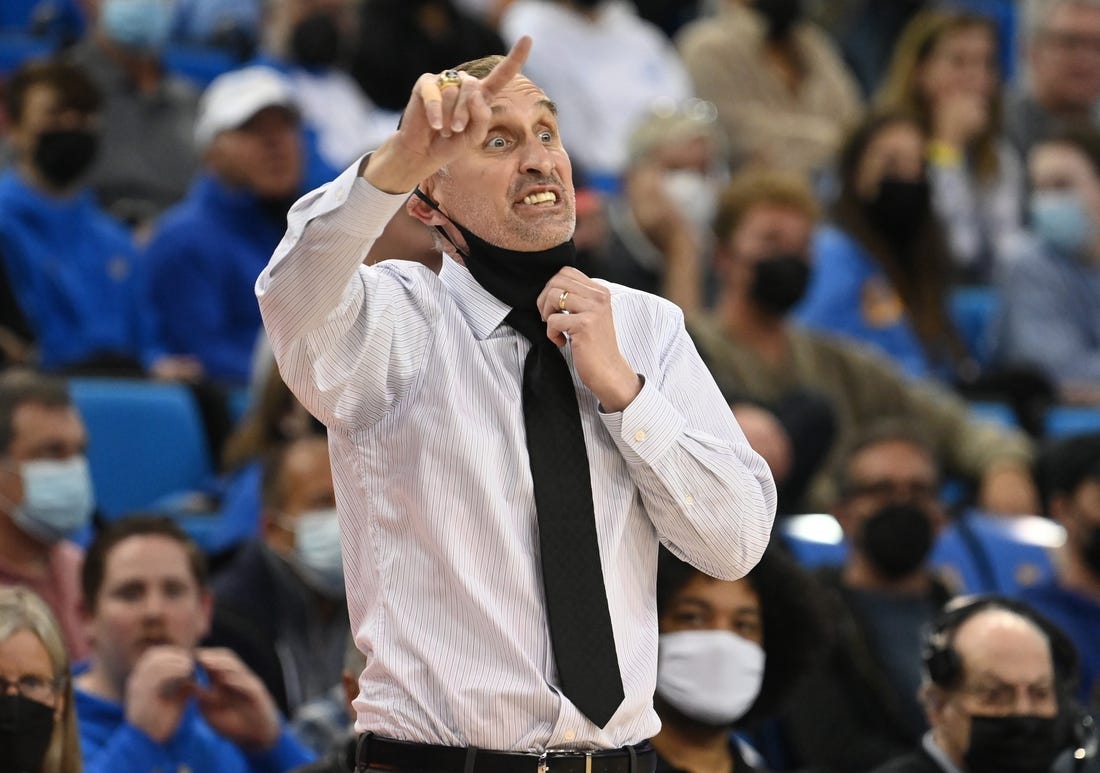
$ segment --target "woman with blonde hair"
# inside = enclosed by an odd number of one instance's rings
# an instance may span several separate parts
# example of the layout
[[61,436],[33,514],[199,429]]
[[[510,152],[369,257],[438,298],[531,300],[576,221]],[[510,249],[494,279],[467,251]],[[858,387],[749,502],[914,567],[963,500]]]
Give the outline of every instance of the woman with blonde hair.
[[933,206],[947,229],[959,280],[988,284],[999,264],[1010,259],[1021,234],[1025,179],[1022,163],[1001,129],[1002,85],[997,63],[997,29],[991,19],[977,14],[933,9],[916,15],[908,24],[899,41],[879,101],[882,108],[904,110],[916,116],[929,139],[927,149]]
[[57,622],[42,599],[27,588],[3,586],[0,590],[0,740],[0,770],[12,773],[80,773],[82,766],[75,707],[69,670],[69,660]]

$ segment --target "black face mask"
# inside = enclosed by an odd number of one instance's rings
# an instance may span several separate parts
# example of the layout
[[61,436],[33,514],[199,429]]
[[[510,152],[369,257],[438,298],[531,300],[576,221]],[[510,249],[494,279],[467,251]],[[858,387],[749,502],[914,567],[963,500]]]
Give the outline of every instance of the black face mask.
[[576,266],[576,249],[572,239],[546,250],[536,251],[511,250],[488,243],[444,213],[426,194],[417,189],[413,193],[433,209],[448,218],[459,231],[467,243],[467,252],[460,251],[441,226],[436,226],[437,231],[458,250],[473,278],[496,298],[516,309],[536,312],[535,303],[546,284],[563,266]]
[[918,506],[906,503],[894,503],[883,507],[864,522],[860,534],[860,545],[868,560],[880,574],[889,579],[894,580],[908,576],[920,567],[930,552],[933,542],[933,533],[931,520],[926,512]]
[[765,18],[767,29],[767,35],[770,40],[777,41],[787,38],[796,24],[801,20],[803,13],[803,5],[802,0],[756,0],[755,9]]
[[37,136],[32,163],[42,176],[53,185],[62,188],[66,187],[87,171],[95,157],[99,139],[96,133],[84,129],[49,130]]
[[900,251],[909,246],[910,241],[924,223],[930,212],[930,189],[926,179],[906,180],[888,176],[881,180],[876,196],[866,204],[868,216],[872,224],[882,237],[894,248]]
[[801,300],[808,286],[810,275],[809,265],[803,257],[796,254],[781,254],[766,258],[756,263],[750,291],[751,298],[761,307],[779,316],[783,315]]
[[1035,716],[1012,715],[1008,716],[971,716],[970,741],[964,759],[968,773],[1049,773],[1051,766],[1059,751],[1057,741],[1057,725],[1055,719]]
[[55,724],[54,709],[18,694],[2,694],[0,698],[0,769],[14,773],[36,773],[41,770],[44,757],[51,740]]
[[324,67],[334,65],[341,55],[341,34],[335,19],[328,13],[315,13],[300,21],[293,29],[290,43],[291,53],[296,62],[307,67]]
[[1081,557],[1088,568],[1095,577],[1100,577],[1100,526],[1093,526],[1090,531],[1081,552]]

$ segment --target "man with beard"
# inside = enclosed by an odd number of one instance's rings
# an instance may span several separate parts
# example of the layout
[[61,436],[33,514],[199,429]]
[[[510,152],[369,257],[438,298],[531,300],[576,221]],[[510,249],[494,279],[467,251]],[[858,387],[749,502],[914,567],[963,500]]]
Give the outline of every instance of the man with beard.
[[933,576],[927,560],[936,535],[946,518],[938,500],[939,476],[934,453],[916,432],[901,424],[883,424],[859,439],[846,455],[838,477],[839,498],[832,511],[843,530],[849,549],[843,566],[824,570],[819,574],[829,602],[826,619],[832,621],[832,640],[828,654],[789,704],[788,729],[794,747],[803,764],[831,771],[865,771],[913,747],[927,728],[917,696],[920,680],[920,633],[950,597],[948,589]]
[[1053,770],[1082,770],[1080,761],[1075,765],[1052,767],[1063,748],[1072,745],[1059,715],[1065,703],[1064,681],[1075,657],[1063,634],[1023,604],[995,596],[975,597],[943,612],[928,629],[922,645],[924,682],[920,694],[931,727],[916,751],[877,768],[875,773],[1049,773]]
[[[490,57],[417,80],[399,130],[330,185],[303,198],[290,213],[288,233],[255,287],[280,372],[301,402],[328,427],[352,629],[366,661],[357,696],[358,767],[476,773],[597,770],[606,773],[646,773],[655,759],[646,741],[660,726],[652,705],[657,667],[657,627],[653,609],[658,545],[662,543],[709,574],[733,580],[750,571],[768,542],[775,505],[775,486],[763,460],[753,452],[687,336],[679,309],[661,298],[589,278],[574,267],[575,193],[553,101],[520,71],[532,44],[523,36],[507,57]],[[392,260],[365,266],[362,259],[392,215],[402,207],[436,233],[445,252],[438,275],[421,264]]]
[[[813,390],[829,401],[835,413],[838,449],[846,447],[858,433],[884,419],[898,419],[921,427],[948,472],[975,481],[978,507],[998,513],[1035,513],[1039,504],[1029,468],[1031,449],[1025,435],[971,418],[965,403],[946,389],[907,379],[889,361],[852,343],[808,331],[791,324],[788,314],[806,292],[811,272],[811,242],[819,211],[815,198],[804,180],[778,172],[749,170],[738,175],[722,195],[715,221],[716,238],[715,262],[721,288],[713,311],[689,321],[691,332],[720,387],[730,394],[773,406],[796,394]],[[829,508],[835,497],[828,474],[818,474],[810,485],[805,504],[811,510]],[[822,468],[824,473],[836,471],[836,449]],[[669,264],[668,271],[679,270],[678,264]]]

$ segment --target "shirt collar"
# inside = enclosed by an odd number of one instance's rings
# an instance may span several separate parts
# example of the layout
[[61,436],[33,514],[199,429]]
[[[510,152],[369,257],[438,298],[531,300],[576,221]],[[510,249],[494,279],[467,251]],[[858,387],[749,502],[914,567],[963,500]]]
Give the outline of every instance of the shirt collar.
[[442,265],[439,276],[444,285],[478,340],[484,340],[501,325],[511,308],[484,289],[473,277],[467,268],[444,253]]
[[922,739],[922,745],[924,750],[942,769],[946,773],[963,773],[950,759],[942,748],[935,741],[932,731],[927,731]]

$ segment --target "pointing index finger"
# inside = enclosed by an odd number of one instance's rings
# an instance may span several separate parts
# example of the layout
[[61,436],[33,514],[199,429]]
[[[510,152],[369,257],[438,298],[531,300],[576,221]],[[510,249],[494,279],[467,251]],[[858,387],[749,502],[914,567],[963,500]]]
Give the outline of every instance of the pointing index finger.
[[481,81],[484,91],[491,95],[495,94],[511,81],[520,71],[528,56],[532,46],[531,36],[525,35],[518,39],[505,58]]

